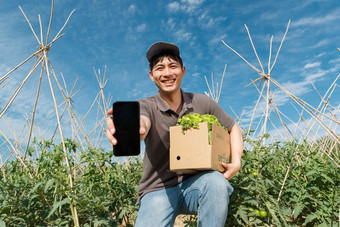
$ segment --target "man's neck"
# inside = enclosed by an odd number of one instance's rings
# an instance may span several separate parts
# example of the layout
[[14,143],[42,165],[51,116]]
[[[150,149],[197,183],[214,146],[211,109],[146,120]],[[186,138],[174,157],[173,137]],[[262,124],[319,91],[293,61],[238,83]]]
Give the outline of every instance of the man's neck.
[[179,89],[176,93],[172,94],[164,94],[160,93],[161,97],[170,108],[177,113],[180,113],[181,109],[182,99],[181,91]]

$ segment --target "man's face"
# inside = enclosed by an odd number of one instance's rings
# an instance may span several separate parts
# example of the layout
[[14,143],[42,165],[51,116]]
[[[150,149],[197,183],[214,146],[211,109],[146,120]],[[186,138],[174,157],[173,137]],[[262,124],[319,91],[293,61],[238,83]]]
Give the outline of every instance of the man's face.
[[173,94],[178,91],[180,90],[181,81],[185,74],[185,66],[181,67],[180,63],[173,59],[167,56],[165,56],[162,60],[155,64],[151,72],[150,70],[149,75],[152,81],[154,81],[156,85],[159,89],[161,93],[166,94]]

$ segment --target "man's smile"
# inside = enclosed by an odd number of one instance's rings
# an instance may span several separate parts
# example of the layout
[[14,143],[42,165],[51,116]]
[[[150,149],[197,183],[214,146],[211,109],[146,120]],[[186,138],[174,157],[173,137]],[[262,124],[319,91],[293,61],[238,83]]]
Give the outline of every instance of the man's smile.
[[162,79],[161,82],[165,84],[171,84],[175,82],[176,80],[176,78],[171,78],[167,79]]

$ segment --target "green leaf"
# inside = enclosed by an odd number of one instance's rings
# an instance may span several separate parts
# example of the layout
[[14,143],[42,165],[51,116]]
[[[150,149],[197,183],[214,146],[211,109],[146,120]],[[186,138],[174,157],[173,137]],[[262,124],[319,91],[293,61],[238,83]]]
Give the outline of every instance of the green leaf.
[[36,189],[44,182],[40,182],[34,186],[30,191],[29,194],[31,194],[36,191]]
[[307,224],[311,222],[315,219],[319,217],[315,214],[309,214],[308,216],[307,214],[304,224]]
[[44,191],[44,193],[46,193],[48,189],[55,181],[53,178],[49,180],[48,181],[45,186]]
[[309,171],[306,175],[307,177],[313,175],[314,175],[318,173],[314,170]]
[[299,216],[302,211],[304,207],[304,205],[300,203],[298,203],[295,205],[294,212],[294,219],[295,219]]
[[102,223],[104,226],[108,226],[110,224],[105,220],[98,220],[100,221],[96,220],[94,222],[94,226],[96,227],[101,225]]
[[273,218],[276,223],[276,224],[280,224],[280,222],[278,218],[275,213],[275,212],[272,207],[271,203],[267,202],[265,202],[266,207],[270,214]]
[[330,177],[323,173],[321,173],[321,177],[322,175],[326,180],[332,184],[334,184],[334,182]]
[[57,209],[62,206],[66,204],[70,204],[71,202],[69,198],[66,198],[61,201],[54,203],[52,209],[48,215],[47,218],[49,218],[55,211]]
[[0,220],[0,227],[6,227],[6,223],[4,221]]
[[241,206],[240,209],[238,209],[237,213],[245,223],[248,223],[248,219],[247,210],[245,207]]

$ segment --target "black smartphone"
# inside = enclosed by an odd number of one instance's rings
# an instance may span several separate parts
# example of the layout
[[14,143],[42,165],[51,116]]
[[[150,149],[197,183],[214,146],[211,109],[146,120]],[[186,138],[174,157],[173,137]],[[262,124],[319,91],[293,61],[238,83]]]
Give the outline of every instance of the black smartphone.
[[115,156],[134,156],[140,154],[140,136],[139,132],[140,126],[140,109],[138,101],[118,101],[113,103],[113,114],[112,116],[116,131],[114,136],[117,140],[117,144],[113,146],[113,152]]

